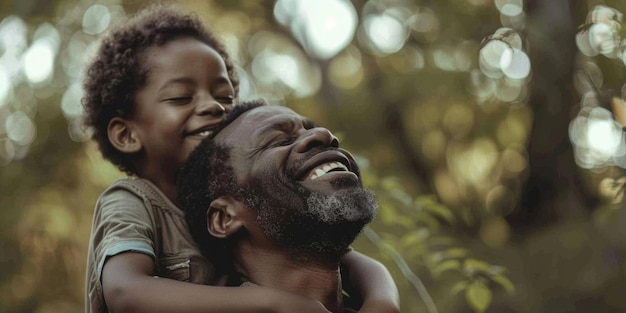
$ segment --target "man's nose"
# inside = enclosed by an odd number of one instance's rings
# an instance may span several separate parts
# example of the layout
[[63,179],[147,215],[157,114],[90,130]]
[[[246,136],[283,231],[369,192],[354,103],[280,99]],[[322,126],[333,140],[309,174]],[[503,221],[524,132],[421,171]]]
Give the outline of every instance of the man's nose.
[[306,130],[299,138],[295,149],[297,153],[303,153],[315,148],[333,147],[335,148],[339,147],[339,142],[337,138],[327,129],[322,127],[317,127],[310,129]]
[[212,98],[206,99],[201,100],[196,107],[196,114],[201,115],[209,115],[217,117],[220,117],[226,113],[226,108],[216,100]]

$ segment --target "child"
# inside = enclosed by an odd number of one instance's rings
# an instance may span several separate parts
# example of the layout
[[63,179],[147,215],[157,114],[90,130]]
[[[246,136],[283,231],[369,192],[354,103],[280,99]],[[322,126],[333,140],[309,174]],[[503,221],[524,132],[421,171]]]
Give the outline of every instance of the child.
[[[117,181],[101,195],[96,206],[88,255],[86,312],[327,312],[320,303],[298,295],[267,288],[238,288],[224,287],[224,278],[200,253],[187,228],[183,213],[176,205],[176,172],[197,145],[235,104],[238,88],[238,80],[231,59],[220,42],[195,16],[185,14],[169,6],[158,5],[143,11],[123,25],[114,30],[104,40],[87,73],[83,103],[86,111],[86,124],[94,129],[93,138],[98,144],[103,156],[135,179],[129,178]],[[351,285],[355,286],[364,300],[362,312],[398,312],[397,290],[388,272],[380,263],[351,250],[342,261],[351,273]]]

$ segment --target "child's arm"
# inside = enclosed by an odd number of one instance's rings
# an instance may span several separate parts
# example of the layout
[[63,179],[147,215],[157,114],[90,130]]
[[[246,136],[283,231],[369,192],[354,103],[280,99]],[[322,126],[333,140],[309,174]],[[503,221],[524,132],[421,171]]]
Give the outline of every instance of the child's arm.
[[358,292],[363,300],[363,304],[359,312],[362,313],[393,313],[400,312],[399,297],[397,288],[391,275],[383,264],[354,250],[349,250],[342,259],[342,266],[348,268],[350,275],[349,284]]
[[118,313],[131,312],[139,313],[144,312],[154,313],[165,312],[169,313],[174,312],[184,313],[201,312],[290,312],[319,312],[329,313],[320,302],[295,294],[274,289],[259,287],[221,287],[201,285],[164,278],[153,277],[154,265],[152,258],[146,254],[130,252],[126,252],[110,257],[105,263],[102,274],[102,283],[105,300],[110,311]]

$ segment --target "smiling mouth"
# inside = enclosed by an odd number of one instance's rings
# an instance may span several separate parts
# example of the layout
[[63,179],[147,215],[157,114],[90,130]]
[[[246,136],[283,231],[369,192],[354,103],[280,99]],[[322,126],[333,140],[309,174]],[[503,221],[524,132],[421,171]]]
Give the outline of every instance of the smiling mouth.
[[210,127],[201,129],[191,132],[187,133],[186,136],[190,137],[191,136],[196,136],[200,137],[205,138],[211,135],[213,132],[214,127]]
[[348,168],[343,164],[339,162],[335,161],[334,162],[330,162],[318,165],[314,168],[307,174],[303,180],[304,181],[310,180],[314,180],[329,173],[334,172],[349,172]]
[[210,136],[213,132],[209,130],[205,130],[203,131],[202,131],[196,134],[197,135],[202,137],[206,137]]

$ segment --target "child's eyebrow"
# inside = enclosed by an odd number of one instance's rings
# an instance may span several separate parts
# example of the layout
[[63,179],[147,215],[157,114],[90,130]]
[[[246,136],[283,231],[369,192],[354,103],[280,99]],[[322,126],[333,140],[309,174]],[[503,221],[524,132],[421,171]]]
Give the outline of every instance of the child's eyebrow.
[[193,79],[186,77],[179,77],[181,78],[176,78],[168,80],[160,87],[158,91],[161,91],[170,87],[174,85],[179,84],[188,85],[193,83]]

